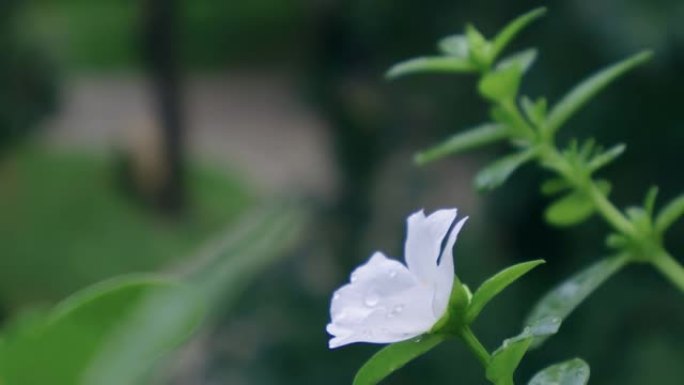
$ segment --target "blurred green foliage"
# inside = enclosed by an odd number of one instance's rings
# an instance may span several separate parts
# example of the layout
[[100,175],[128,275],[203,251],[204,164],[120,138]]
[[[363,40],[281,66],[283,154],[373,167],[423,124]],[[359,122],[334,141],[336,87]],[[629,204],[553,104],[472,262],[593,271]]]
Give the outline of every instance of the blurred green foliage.
[[113,161],[104,156],[91,156],[30,147],[15,152],[0,168],[0,243],[3,249],[3,266],[0,270],[0,300],[3,306],[13,307],[34,301],[55,300],[87,284],[122,273],[155,270],[196,251],[202,242],[223,228],[250,204],[251,198],[245,187],[235,178],[215,170],[191,166],[188,178],[189,193],[193,204],[185,221],[166,221],[127,199],[117,189]]
[[23,2],[10,0],[3,3],[0,13],[0,152],[5,152],[7,148],[28,135],[40,120],[54,108],[56,101],[56,80],[54,70],[47,55],[42,48],[27,32],[17,16],[21,13]]
[[[272,57],[273,53],[287,54],[287,46],[293,44],[303,19],[303,2],[299,0],[286,2],[274,0],[232,1],[210,0],[178,0],[173,2],[177,8],[178,42],[183,63],[190,68],[212,69],[221,68],[225,65],[257,60],[265,56]],[[27,30],[50,42],[56,56],[60,58],[68,70],[116,70],[137,68],[141,65],[143,44],[142,16],[146,1],[120,0],[102,0],[98,1],[78,0],[38,0],[32,2],[22,16]]]

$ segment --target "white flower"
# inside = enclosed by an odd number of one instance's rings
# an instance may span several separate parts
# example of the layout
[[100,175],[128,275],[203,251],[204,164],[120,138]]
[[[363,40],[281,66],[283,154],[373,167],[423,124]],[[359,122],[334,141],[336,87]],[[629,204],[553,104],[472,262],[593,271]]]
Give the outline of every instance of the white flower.
[[329,340],[329,347],[334,348],[355,342],[390,343],[409,339],[429,331],[446,311],[454,280],[454,268],[452,250],[458,234],[467,217],[454,224],[457,214],[457,209],[442,209],[426,217],[422,210],[411,215],[407,220],[407,237],[404,250],[406,265],[388,258],[380,252],[375,252],[369,261],[355,269],[351,275],[350,283],[343,286],[334,293],[331,303],[331,320],[326,329],[334,337]]

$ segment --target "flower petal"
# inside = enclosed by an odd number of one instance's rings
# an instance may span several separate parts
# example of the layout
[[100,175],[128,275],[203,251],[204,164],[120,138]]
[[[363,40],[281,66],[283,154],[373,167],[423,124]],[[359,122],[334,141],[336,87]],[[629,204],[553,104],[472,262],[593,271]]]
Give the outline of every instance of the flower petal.
[[326,329],[333,337],[328,344],[333,348],[356,342],[387,343],[395,342],[411,338],[427,332],[437,320],[432,309],[433,288],[423,285],[404,265],[397,261],[389,259],[379,252],[373,255],[367,263],[359,267],[352,273],[351,282],[336,291],[331,302],[331,322]]
[[448,237],[445,247],[439,260],[440,262],[437,268],[435,284],[435,291],[433,305],[433,312],[438,319],[443,315],[446,310],[451,294],[454,278],[454,269],[453,248],[459,233],[468,218],[469,217],[465,217],[455,224]]
[[435,276],[437,273],[437,262],[440,255],[441,245],[456,217],[457,213],[457,209],[444,209],[436,211],[426,218],[422,210],[410,215],[407,221],[407,238],[405,244],[405,257],[407,264],[409,270],[413,273],[425,284],[432,284],[435,280]]

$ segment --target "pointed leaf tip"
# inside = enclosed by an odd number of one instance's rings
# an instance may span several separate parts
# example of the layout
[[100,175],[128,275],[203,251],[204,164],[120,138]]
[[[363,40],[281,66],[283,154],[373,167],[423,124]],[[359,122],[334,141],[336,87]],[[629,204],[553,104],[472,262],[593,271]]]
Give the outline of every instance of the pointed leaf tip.
[[466,314],[466,322],[470,323],[475,320],[484,307],[502,291],[521,277],[536,267],[546,262],[543,260],[535,260],[514,265],[507,268],[499,272],[485,281],[474,293]]
[[545,129],[550,132],[554,132],[561,126],[591,99],[615,80],[637,66],[649,60],[654,54],[650,51],[642,51],[595,73],[581,82],[565,95],[550,111]]
[[452,56],[436,56],[432,57],[420,57],[407,60],[394,65],[385,73],[385,78],[390,80],[407,75],[421,73],[469,73],[477,71],[469,59]]

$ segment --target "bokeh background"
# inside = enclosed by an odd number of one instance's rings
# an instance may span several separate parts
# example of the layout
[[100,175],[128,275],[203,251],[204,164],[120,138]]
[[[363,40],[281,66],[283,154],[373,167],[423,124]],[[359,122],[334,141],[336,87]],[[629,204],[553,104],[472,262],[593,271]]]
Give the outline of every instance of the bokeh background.
[[[28,309],[48,305],[93,282],[127,272],[160,271],[191,261],[204,244],[224,234],[235,220],[263,202],[296,196],[314,215],[302,243],[250,285],[233,309],[218,312],[213,322],[176,355],[165,371],[161,384],[349,384],[357,368],[378,348],[366,344],[328,351],[325,329],[331,292],[347,280],[348,272],[377,249],[401,256],[405,215],[420,208],[455,206],[471,218],[456,247],[457,274],[472,287],[506,265],[542,257],[549,262],[513,287],[486,309],[475,329],[489,348],[517,332],[529,307],[555,283],[604,254],[605,225],[596,218],[573,230],[550,229],[541,219],[546,200],[537,191],[544,174],[533,167],[520,170],[505,186],[488,195],[477,195],[470,182],[476,170],[506,147],[454,157],[420,169],[411,163],[412,154],[458,130],[483,121],[487,107],[476,97],[473,78],[454,76],[423,76],[387,83],[382,72],[401,59],[434,52],[437,38],[460,31],[469,20],[490,36],[509,19],[542,3],[535,1],[254,0],[248,1],[194,0],[4,0],[0,10],[0,323]],[[628,152],[604,173],[616,183],[612,197],[621,207],[640,202],[649,185],[659,184],[661,202],[681,193],[683,185],[684,3],[677,0],[570,0],[551,3],[548,16],[523,33],[515,48],[537,46],[542,54],[523,84],[523,93],[556,99],[586,74],[644,48],[655,49],[655,59],[612,87],[567,125],[567,136],[595,137],[603,143],[627,142]],[[580,355],[592,365],[592,384],[681,385],[684,374],[684,311],[681,294],[648,268],[635,266],[614,277],[569,319],[559,334],[525,360],[519,372],[521,380],[553,362]],[[393,384],[484,384],[478,364],[460,344],[450,343],[416,361],[387,381]],[[672,229],[666,243],[677,257],[684,255],[684,225]]]

